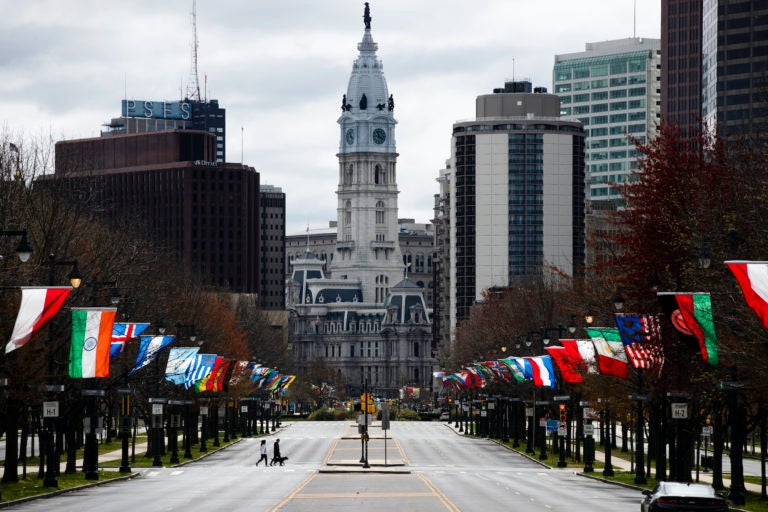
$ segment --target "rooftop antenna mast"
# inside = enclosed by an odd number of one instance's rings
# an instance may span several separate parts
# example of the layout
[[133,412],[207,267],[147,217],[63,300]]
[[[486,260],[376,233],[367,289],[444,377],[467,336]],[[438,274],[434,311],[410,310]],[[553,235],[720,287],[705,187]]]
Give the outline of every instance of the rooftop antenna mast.
[[200,91],[198,77],[198,68],[197,64],[198,58],[198,43],[196,27],[196,0],[193,0],[191,18],[193,30],[192,59],[190,77],[187,86],[186,99],[201,101]]

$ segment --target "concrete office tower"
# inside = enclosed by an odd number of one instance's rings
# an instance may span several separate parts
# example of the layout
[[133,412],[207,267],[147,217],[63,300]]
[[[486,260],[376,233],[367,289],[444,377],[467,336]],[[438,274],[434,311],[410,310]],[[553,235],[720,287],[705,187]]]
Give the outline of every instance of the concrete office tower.
[[582,123],[587,137],[586,158],[589,188],[588,200],[620,202],[620,192],[615,185],[627,181],[637,166],[637,152],[627,134],[643,142],[653,134],[660,117],[660,39],[629,38],[624,39],[587,44],[584,52],[556,55],[553,76],[554,92],[560,97],[561,105],[560,114],[564,119],[577,120]]
[[438,256],[442,268],[447,262],[450,285],[450,331],[469,314],[470,306],[482,298],[483,290],[535,281],[543,276],[551,265],[570,275],[580,271],[584,264],[584,133],[580,122],[560,119],[560,102],[558,96],[546,93],[544,88],[536,88],[534,93],[505,91],[520,90],[519,84],[511,83],[493,93],[476,97],[476,120],[454,123],[451,142],[452,154],[440,177],[441,195],[436,201],[436,222],[443,217],[450,235],[449,254]]
[[261,224],[260,229],[261,242],[260,281],[261,296],[259,303],[264,309],[279,310],[285,309],[285,282],[284,275],[286,248],[285,238],[286,224],[286,196],[281,188],[269,185],[260,185]]

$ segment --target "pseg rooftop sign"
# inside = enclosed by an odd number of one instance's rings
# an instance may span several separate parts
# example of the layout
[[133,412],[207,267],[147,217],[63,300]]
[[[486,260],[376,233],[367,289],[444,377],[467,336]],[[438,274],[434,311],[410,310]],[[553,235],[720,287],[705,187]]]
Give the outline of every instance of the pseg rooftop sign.
[[122,100],[122,117],[137,117],[163,119],[184,120],[190,120],[192,116],[192,104],[188,102],[175,101],[177,102],[153,101],[126,100]]

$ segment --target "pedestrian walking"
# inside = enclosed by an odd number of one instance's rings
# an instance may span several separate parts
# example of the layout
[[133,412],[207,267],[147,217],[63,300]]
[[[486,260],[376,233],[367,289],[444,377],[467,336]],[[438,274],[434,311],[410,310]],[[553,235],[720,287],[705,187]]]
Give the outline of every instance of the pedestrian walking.
[[268,462],[266,441],[262,439],[260,446],[260,458],[257,462],[256,465],[257,467],[262,460],[265,462],[265,466],[266,468]]
[[282,467],[284,460],[281,456],[279,443],[280,441],[278,437],[273,444],[273,457],[269,465],[271,466],[278,462]]

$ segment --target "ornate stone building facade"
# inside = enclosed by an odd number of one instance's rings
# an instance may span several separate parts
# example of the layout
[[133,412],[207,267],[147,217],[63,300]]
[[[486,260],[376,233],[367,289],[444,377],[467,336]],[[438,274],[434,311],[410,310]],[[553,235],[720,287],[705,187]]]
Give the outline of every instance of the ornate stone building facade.
[[341,106],[342,113],[337,121],[340,127],[337,222],[336,239],[332,247],[333,275],[329,278],[325,267],[327,260],[317,259],[308,245],[301,257],[290,260],[291,273],[287,281],[286,303],[290,314],[290,339],[298,374],[308,375],[322,367],[325,377],[333,381],[338,389],[351,396],[359,394],[365,384],[379,397],[396,397],[399,388],[406,386],[432,391],[432,373],[435,368],[429,314],[424,297],[424,290],[409,279],[400,246],[398,217],[394,101],[389,92],[370,27],[371,17],[366,3],[364,33]]

